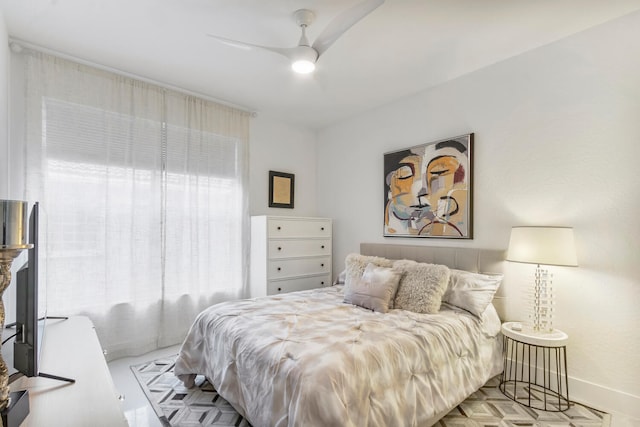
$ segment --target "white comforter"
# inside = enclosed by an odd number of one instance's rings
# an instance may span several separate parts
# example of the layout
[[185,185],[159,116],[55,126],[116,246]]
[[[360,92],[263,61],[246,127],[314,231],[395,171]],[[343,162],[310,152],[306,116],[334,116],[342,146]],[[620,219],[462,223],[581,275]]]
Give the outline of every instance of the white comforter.
[[188,387],[192,385],[195,374],[205,375],[220,394],[255,426],[429,426],[501,371],[501,343],[496,331],[487,331],[480,321],[464,311],[445,307],[436,316],[395,309],[383,314],[343,303],[342,286],[218,304],[202,312],[194,322],[176,361],[175,373]]

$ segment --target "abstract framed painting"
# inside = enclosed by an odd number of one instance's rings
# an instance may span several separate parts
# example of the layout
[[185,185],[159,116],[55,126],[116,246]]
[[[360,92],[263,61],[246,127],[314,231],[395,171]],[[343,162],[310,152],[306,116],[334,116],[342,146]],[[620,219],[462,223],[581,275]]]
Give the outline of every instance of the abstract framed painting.
[[383,154],[384,156],[384,236],[460,239],[473,239],[472,209],[473,195],[473,133],[471,133]]

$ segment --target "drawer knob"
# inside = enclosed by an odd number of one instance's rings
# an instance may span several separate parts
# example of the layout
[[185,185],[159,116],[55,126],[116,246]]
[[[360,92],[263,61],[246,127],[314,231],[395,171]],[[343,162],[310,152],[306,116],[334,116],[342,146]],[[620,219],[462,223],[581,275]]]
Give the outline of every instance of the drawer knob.
[[282,288],[279,287],[278,290],[279,292],[282,291]]
[[277,271],[281,271],[281,267],[279,267],[278,266]]
[[283,249],[280,247],[278,247],[277,250],[280,251]]
[[281,226],[279,226],[278,225],[277,230],[281,230]]
[[325,245],[323,245],[322,244],[321,249],[324,249],[325,247]]
[[321,285],[324,286],[325,282],[323,281],[322,280]]
[[321,231],[324,231],[326,229],[323,227],[321,227]]
[[323,264],[322,262],[321,267],[324,267],[324,263]]

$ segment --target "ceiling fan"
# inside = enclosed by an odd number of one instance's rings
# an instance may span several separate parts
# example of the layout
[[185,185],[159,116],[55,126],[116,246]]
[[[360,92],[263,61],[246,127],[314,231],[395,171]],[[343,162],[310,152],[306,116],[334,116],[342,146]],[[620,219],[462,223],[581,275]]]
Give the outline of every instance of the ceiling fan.
[[315,15],[311,10],[301,9],[294,12],[293,17],[296,23],[301,29],[302,34],[296,47],[284,48],[264,46],[234,40],[210,34],[206,34],[225,44],[244,49],[251,49],[255,48],[267,50],[284,56],[290,59],[292,68],[296,73],[307,74],[313,72],[318,58],[344,33],[355,24],[384,3],[384,0],[367,0],[356,5],[334,18],[311,45],[308,40],[306,34],[306,29],[315,20]]

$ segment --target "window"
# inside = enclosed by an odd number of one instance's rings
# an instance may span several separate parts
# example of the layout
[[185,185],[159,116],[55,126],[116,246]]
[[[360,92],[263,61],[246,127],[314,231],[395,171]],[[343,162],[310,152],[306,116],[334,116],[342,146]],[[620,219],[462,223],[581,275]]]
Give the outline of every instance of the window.
[[103,345],[115,357],[139,353],[180,341],[197,313],[215,302],[245,296],[247,270],[247,169],[248,113],[44,54],[29,51],[19,56],[26,73],[25,129],[25,199],[41,202],[41,279],[46,282],[48,315],[87,315],[93,320]]

